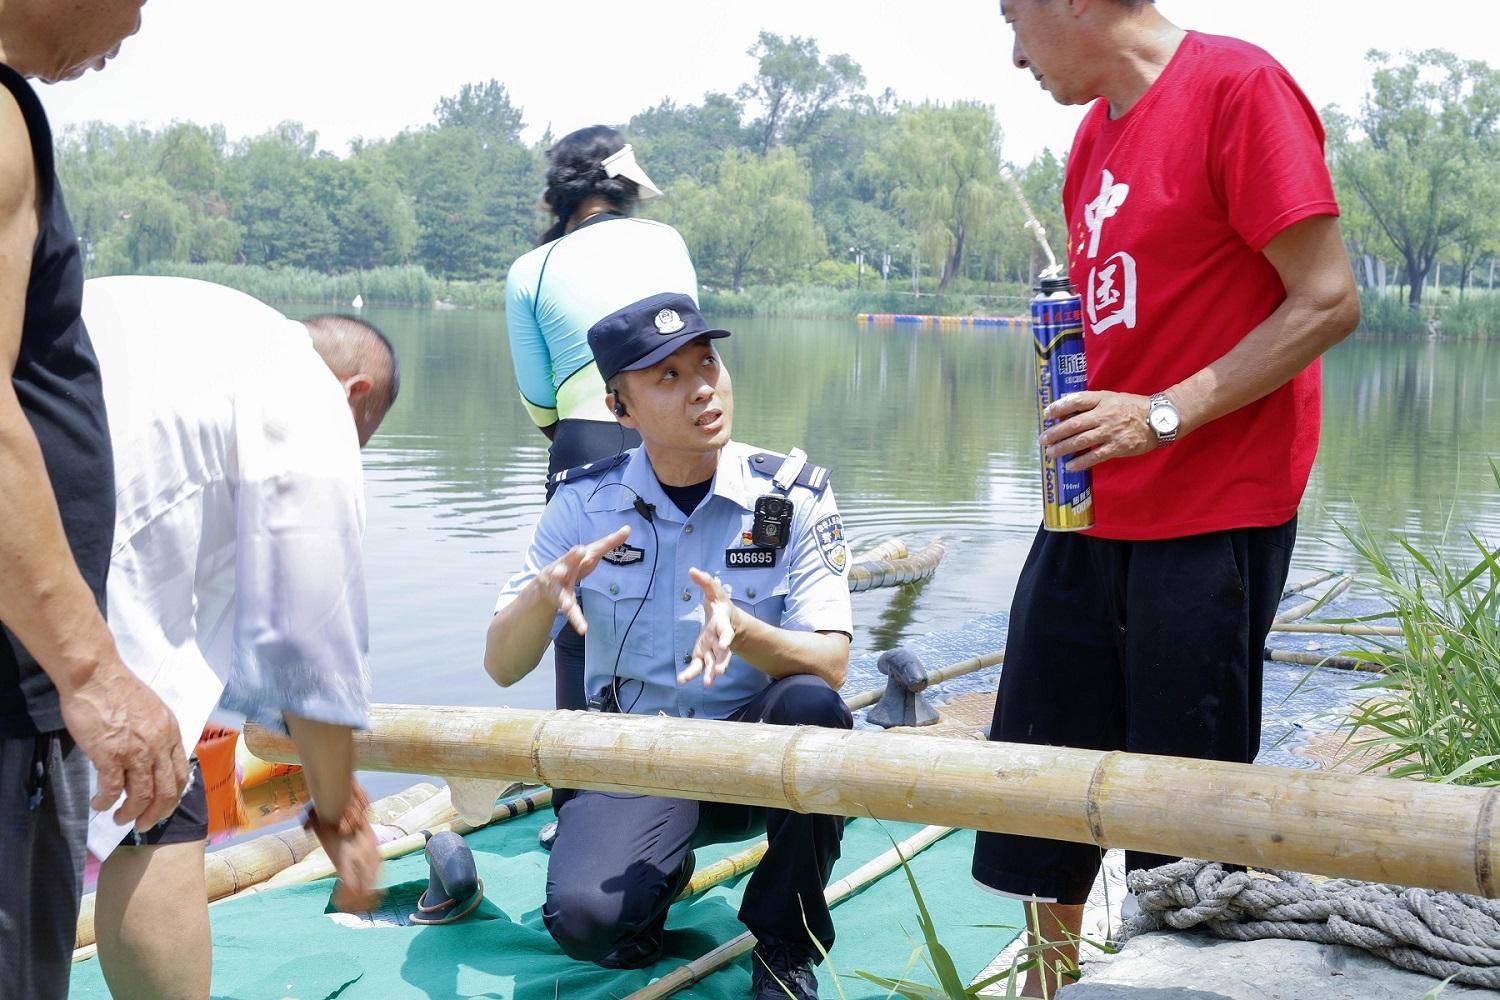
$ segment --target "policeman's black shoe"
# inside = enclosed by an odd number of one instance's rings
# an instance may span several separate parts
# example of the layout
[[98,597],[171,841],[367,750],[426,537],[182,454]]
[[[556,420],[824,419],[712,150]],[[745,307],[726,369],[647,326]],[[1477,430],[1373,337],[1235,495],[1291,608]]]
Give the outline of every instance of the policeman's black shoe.
[[540,830],[538,836],[539,843],[542,848],[549,852],[552,850],[557,835],[558,825],[556,820],[547,822]]
[[814,962],[811,948],[775,942],[759,942],[752,953],[752,973],[751,1000],[818,1000],[818,985],[813,970]]

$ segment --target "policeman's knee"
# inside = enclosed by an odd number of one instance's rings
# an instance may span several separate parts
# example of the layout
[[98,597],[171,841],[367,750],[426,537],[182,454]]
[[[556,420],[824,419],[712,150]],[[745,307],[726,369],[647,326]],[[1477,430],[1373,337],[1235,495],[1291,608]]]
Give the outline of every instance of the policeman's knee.
[[784,686],[775,704],[763,721],[784,725],[808,725],[832,728],[852,728],[852,715],[840,695],[821,678],[811,675],[795,675],[776,682]]
[[611,905],[603,894],[580,888],[554,888],[549,890],[543,917],[547,929],[563,952],[576,961],[598,962],[612,951],[621,930],[617,906]]

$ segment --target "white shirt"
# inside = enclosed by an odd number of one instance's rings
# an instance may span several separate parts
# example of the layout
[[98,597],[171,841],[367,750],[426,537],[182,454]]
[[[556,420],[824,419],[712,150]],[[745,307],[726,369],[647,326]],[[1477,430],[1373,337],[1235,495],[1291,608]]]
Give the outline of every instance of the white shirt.
[[[174,710],[189,752],[214,708],[282,729],[284,712],[326,723],[363,727],[368,721],[367,629],[361,544],[364,522],[362,466],[354,422],[339,382],[314,350],[306,328],[245,294],[206,282],[165,277],[110,277],[85,282],[83,314],[100,363],[114,455],[117,518],[107,589],[108,621],[124,661]],[[89,848],[102,859],[125,835],[105,812],[91,820]]]

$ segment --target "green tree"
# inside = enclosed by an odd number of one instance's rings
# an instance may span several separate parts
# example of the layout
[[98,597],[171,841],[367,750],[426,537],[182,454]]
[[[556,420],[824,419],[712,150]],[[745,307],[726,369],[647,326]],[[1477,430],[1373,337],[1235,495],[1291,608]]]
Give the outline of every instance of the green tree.
[[472,129],[485,143],[504,142],[517,143],[524,125],[522,110],[513,105],[507,88],[496,80],[492,79],[481,83],[465,84],[456,95],[441,98],[433,110],[439,128],[455,127]]
[[1476,265],[1500,252],[1500,160],[1488,155],[1481,161],[1470,165],[1470,178],[1466,199],[1471,206],[1480,206],[1479,210],[1469,212],[1455,234],[1453,242],[1453,256],[1459,272],[1459,298],[1463,301]]
[[626,134],[651,177],[665,189],[685,177],[708,181],[725,148],[747,148],[749,137],[742,123],[742,106],[737,100],[723,93],[709,92],[701,103],[680,105],[669,99],[634,115],[625,126]]
[[967,246],[995,225],[1000,211],[1000,130],[991,109],[981,104],[960,102],[949,106],[930,103],[903,107],[896,116],[894,127],[867,162],[872,175],[882,178],[889,187],[891,204],[928,251],[939,254],[943,261],[938,290],[941,294],[962,270]]
[[762,113],[752,124],[759,150],[763,155],[776,145],[798,146],[815,133],[827,115],[859,94],[866,85],[862,70],[849,56],[839,53],[823,59],[815,39],[793,36],[785,38],[763,30],[747,54],[757,59],[757,70],[753,80],[739,88],[738,96],[759,106]]
[[337,250],[327,266],[336,270],[367,269],[406,263],[417,242],[418,228],[413,203],[373,157],[358,157],[345,160],[321,160],[316,162],[315,182],[318,201],[327,211],[337,235]]
[[806,168],[791,150],[779,149],[763,156],[731,148],[722,154],[711,185],[688,179],[677,184],[663,209],[664,216],[681,230],[701,273],[713,281],[727,283],[737,292],[743,289],[747,277],[772,282],[785,280],[808,267],[818,257],[822,240],[808,204],[810,179]]
[[242,251],[246,262],[254,264],[330,269],[338,247],[338,234],[328,211],[318,196],[314,162],[318,158],[316,134],[296,122],[285,122],[263,135],[242,142],[227,165],[225,184],[226,199],[233,208],[234,220],[243,227]]
[[169,185],[159,177],[146,176],[127,180],[115,194],[119,223],[100,239],[96,248],[98,266],[105,272],[136,272],[155,261],[185,260],[192,239],[193,221],[188,210],[178,199]]
[[1368,57],[1376,70],[1359,114],[1331,133],[1334,170],[1341,187],[1355,194],[1403,262],[1410,285],[1409,307],[1419,310],[1425,282],[1443,250],[1463,236],[1472,214],[1471,192],[1500,149],[1500,75],[1483,62],[1461,60],[1450,52],[1430,49],[1395,62],[1385,53],[1372,51]]

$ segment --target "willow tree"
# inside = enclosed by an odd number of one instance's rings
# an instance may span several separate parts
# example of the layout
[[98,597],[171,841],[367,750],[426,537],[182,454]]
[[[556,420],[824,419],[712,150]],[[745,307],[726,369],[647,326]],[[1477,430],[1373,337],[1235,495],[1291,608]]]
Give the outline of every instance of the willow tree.
[[1473,195],[1500,154],[1500,74],[1481,60],[1462,60],[1446,50],[1427,50],[1394,62],[1388,54],[1372,51],[1368,58],[1377,67],[1359,114],[1331,133],[1334,173],[1342,191],[1356,195],[1404,263],[1410,284],[1409,307],[1420,309],[1424,283],[1443,252],[1467,236],[1474,223]]
[[888,185],[892,207],[928,250],[941,254],[943,262],[938,291],[944,292],[954,277],[962,272],[966,251],[977,233],[995,225],[1002,206],[999,151],[1002,133],[990,107],[962,101],[948,106],[931,103],[903,106],[883,140],[867,160],[869,171]]
[[681,231],[701,271],[711,279],[728,282],[735,292],[741,291],[748,277],[781,282],[804,270],[823,252],[822,239],[808,202],[811,182],[807,169],[790,149],[780,148],[762,156],[739,149],[725,150],[716,166],[713,179],[707,184],[688,177],[672,188],[659,213]]

